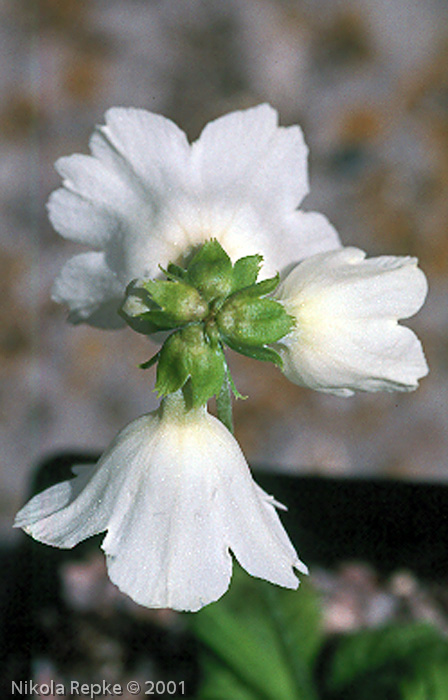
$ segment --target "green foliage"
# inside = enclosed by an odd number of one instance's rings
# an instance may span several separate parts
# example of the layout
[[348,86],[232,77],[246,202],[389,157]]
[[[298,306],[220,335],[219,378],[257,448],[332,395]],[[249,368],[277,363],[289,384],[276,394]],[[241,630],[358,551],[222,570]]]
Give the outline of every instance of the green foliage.
[[340,640],[325,679],[325,700],[375,700],[379,698],[396,700],[448,700],[448,643],[437,630],[429,624],[415,623],[406,625],[393,625],[380,629],[362,631]]
[[190,617],[191,627],[201,644],[200,666],[202,682],[195,700],[448,700],[448,641],[438,629],[426,623],[394,624],[378,629],[363,630],[334,637],[329,645],[323,633],[318,596],[306,578],[297,591],[285,590],[251,577],[236,566],[231,587],[225,597]]
[[315,592],[307,582],[303,583],[298,591],[281,589],[258,579],[251,578],[236,565],[230,590],[222,600],[205,608],[190,618],[193,630],[204,646],[202,661],[203,680],[197,700],[221,700],[225,699],[258,700],[313,700],[317,697],[311,675],[311,670],[322,640],[322,636],[319,624],[319,608]]

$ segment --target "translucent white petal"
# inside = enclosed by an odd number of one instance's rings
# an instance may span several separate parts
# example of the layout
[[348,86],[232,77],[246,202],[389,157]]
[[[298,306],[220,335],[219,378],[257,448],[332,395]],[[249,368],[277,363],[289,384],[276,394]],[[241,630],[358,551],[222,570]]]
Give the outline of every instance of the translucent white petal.
[[70,311],[70,319],[75,323],[82,321],[87,321],[94,326],[110,328],[118,328],[125,325],[117,311],[123,299],[123,285],[107,264],[104,252],[91,252],[78,255],[70,259],[62,269],[54,283],[52,297],[54,301],[66,304]]
[[254,202],[263,209],[267,206],[292,210],[298,206],[308,191],[307,150],[301,129],[297,126],[287,127],[278,127],[278,116],[276,111],[266,103],[254,108],[225,115],[207,125],[193,146],[193,163],[198,172],[203,192],[226,197],[236,203],[243,201]]
[[201,409],[187,414],[169,410],[140,418],[122,431],[93,471],[85,471],[74,479],[54,487],[31,500],[18,515],[16,523],[38,540],[61,547],[70,547],[94,533],[107,530],[103,544],[111,580],[136,601],[150,607],[170,607],[181,610],[196,610],[220,597],[229,585],[232,567],[231,550],[249,573],[290,588],[296,588],[298,584],[293,568],[305,571],[275,512],[274,501],[254,483],[238,444],[221,423]]
[[382,390],[411,390],[417,387],[419,379],[427,374],[428,369],[420,342],[411,330],[398,324],[398,320],[413,315],[422,306],[427,290],[426,279],[413,258],[384,257],[365,260],[365,253],[353,247],[316,256],[302,262],[288,276],[278,293],[288,311],[296,318],[296,328],[282,343],[279,348],[284,360],[284,372],[291,381],[324,391],[347,396],[355,390],[373,391]]

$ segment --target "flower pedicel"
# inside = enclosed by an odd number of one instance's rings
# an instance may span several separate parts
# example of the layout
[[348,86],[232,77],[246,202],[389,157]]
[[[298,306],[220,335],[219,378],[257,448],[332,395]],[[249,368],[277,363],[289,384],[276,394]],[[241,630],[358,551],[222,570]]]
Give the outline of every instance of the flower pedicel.
[[[275,110],[265,105],[224,116],[209,124],[195,143],[189,144],[184,133],[169,120],[142,110],[113,108],[91,139],[91,156],[76,155],[57,161],[64,185],[49,200],[50,219],[60,235],[95,248],[68,261],[55,282],[53,298],[69,306],[69,320],[111,329],[128,323],[135,331],[163,339],[161,350],[141,367],[157,364],[156,390],[162,398],[160,410],[137,419],[121,431],[94,468],[77,468],[75,477],[37,495],[18,513],[15,524],[38,540],[59,547],[71,547],[93,534],[107,532],[103,543],[110,579],[141,605],[195,611],[222,596],[230,583],[233,555],[250,574],[291,589],[300,584],[294,570],[307,573],[277,516],[278,503],[254,483],[241,450],[226,425],[231,428],[231,390],[237,396],[224,353],[225,346],[256,359],[275,362],[293,382],[346,397],[356,390],[412,390],[428,370],[418,338],[397,321],[418,312],[426,296],[426,279],[412,258],[385,257],[366,260],[363,251],[342,247],[333,227],[322,214],[297,210],[308,190],[307,152],[300,127],[279,127]],[[206,411],[207,400],[216,395],[219,421]]]

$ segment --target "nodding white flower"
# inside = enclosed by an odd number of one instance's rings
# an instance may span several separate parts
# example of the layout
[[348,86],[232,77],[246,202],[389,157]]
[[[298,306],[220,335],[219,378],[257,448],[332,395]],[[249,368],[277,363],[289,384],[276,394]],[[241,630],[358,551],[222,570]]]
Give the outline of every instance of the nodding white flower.
[[277,111],[265,104],[254,108],[231,113],[208,124],[197,141],[190,145],[186,136],[171,120],[141,109],[113,108],[106,113],[106,125],[97,128],[90,141],[91,155],[74,155],[58,160],[56,166],[63,179],[63,187],[52,194],[48,204],[50,219],[55,229],[66,238],[90,246],[96,250],[75,256],[67,262],[55,283],[53,298],[69,306],[71,320],[104,327],[118,327],[124,323],[116,313],[127,285],[133,278],[156,277],[169,262],[183,262],[197,246],[215,237],[234,261],[245,255],[260,254],[264,257],[263,276],[268,277],[310,255],[341,246],[337,234],[325,217],[317,213],[296,210],[308,191],[307,149],[299,126],[279,127]]
[[418,380],[427,374],[428,369],[420,341],[410,329],[398,324],[398,320],[410,317],[421,308],[427,292],[427,281],[415,258],[386,256],[366,260],[364,251],[350,247],[313,256],[296,266],[286,278],[277,293],[287,312],[295,318],[296,324],[292,332],[282,340],[279,349],[284,362],[284,373],[292,382],[341,396],[353,395],[354,390],[373,391],[409,391],[417,388]]
[[300,584],[293,570],[307,572],[282,526],[275,507],[279,505],[254,482],[244,457],[236,441],[220,421],[207,413],[204,407],[185,412],[174,394],[158,412],[145,415],[127,426],[118,436],[94,468],[82,467],[75,478],[56,485],[37,495],[18,513],[15,524],[40,542],[68,549],[89,536],[108,530],[103,543],[110,579],[139,604],[154,608],[167,607],[179,610],[195,611],[221,597],[229,586],[232,569],[231,551],[249,574],[294,590]]

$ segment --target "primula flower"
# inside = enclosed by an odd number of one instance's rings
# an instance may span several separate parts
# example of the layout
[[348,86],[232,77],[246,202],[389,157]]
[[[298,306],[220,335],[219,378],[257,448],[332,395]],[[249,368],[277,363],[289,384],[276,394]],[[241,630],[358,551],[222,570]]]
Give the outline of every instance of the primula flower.
[[194,611],[221,597],[229,586],[232,569],[231,551],[240,564],[252,575],[294,590],[300,584],[293,569],[307,573],[306,567],[299,559],[277,515],[275,506],[281,507],[254,482],[244,457],[235,439],[219,420],[207,413],[205,407],[185,411],[182,400],[175,394],[164,401],[160,410],[135,420],[120,433],[94,468],[82,467],[74,479],[58,484],[35,496],[18,514],[15,523],[38,541],[62,548],[70,548],[88,537],[107,530],[102,546],[107,558],[109,576],[116,585],[138,603],[150,607]]
[[96,250],[75,256],[66,263],[54,285],[53,299],[68,305],[72,322],[84,321],[100,327],[118,327],[124,323],[116,313],[128,283],[135,278],[155,278],[169,262],[182,264],[199,245],[210,239],[217,239],[234,262],[245,255],[260,254],[264,257],[263,276],[267,278],[290,267],[309,255],[340,247],[339,237],[325,217],[317,213],[296,210],[308,191],[307,149],[299,126],[279,127],[277,111],[265,104],[251,109],[233,112],[208,124],[197,141],[189,145],[186,135],[171,120],[141,109],[113,108],[106,113],[106,124],[95,131],[90,142],[91,155],[73,155],[59,160],[55,166],[63,178],[63,187],[52,194],[48,203],[50,219],[55,229],[66,238],[90,246]]
[[420,342],[412,330],[398,324],[398,320],[410,317],[421,308],[427,292],[427,281],[415,258],[387,256],[365,259],[365,252],[356,248],[350,247],[313,256],[297,265],[286,278],[277,293],[287,312],[296,319],[295,327],[281,342],[278,348],[284,363],[284,373],[292,382],[341,396],[350,396],[356,390],[370,391],[387,390],[409,391],[417,388],[418,380],[427,374],[428,369]]

